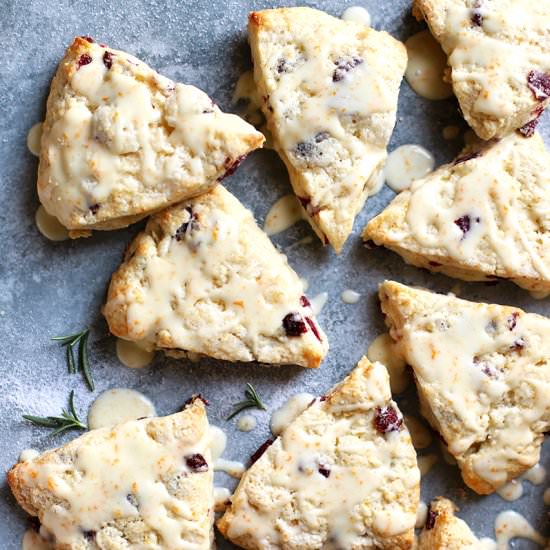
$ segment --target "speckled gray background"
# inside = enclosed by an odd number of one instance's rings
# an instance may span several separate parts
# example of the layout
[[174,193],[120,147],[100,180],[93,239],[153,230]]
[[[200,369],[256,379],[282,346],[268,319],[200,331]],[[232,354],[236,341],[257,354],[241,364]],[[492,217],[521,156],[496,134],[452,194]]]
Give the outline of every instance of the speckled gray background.
[[[167,76],[203,88],[225,109],[230,110],[232,90],[239,75],[250,64],[244,31],[248,10],[295,3],[223,0],[152,1],[0,0],[0,212],[2,244],[0,263],[0,399],[0,470],[7,470],[23,448],[48,449],[73,436],[52,438],[21,420],[22,413],[57,414],[65,404],[70,389],[75,389],[78,408],[84,416],[91,401],[104,389],[123,386],[139,389],[153,400],[160,414],[175,412],[192,392],[201,392],[211,400],[209,415],[212,423],[223,427],[229,435],[227,457],[244,461],[268,435],[269,413],[254,412],[259,426],[249,434],[234,431],[234,421],[225,422],[231,403],[240,400],[246,381],[254,384],[271,411],[297,390],[320,394],[349,372],[384,326],[375,295],[377,284],[386,277],[448,292],[457,282],[407,266],[397,256],[383,249],[368,251],[361,244],[359,233],[366,221],[383,208],[394,194],[387,188],[368,201],[340,258],[317,241],[286,250],[292,267],[310,282],[309,296],[327,290],[330,298],[319,319],[332,343],[329,356],[319,370],[308,371],[297,368],[264,368],[207,361],[192,363],[158,358],[152,367],[141,371],[124,368],[116,359],[114,343],[99,312],[110,275],[119,263],[123,249],[140,226],[73,242],[51,243],[40,236],[33,222],[38,203],[35,188],[37,161],[26,149],[27,129],[43,118],[49,83],[63,51],[74,36],[87,34],[138,56]],[[452,497],[461,507],[461,514],[479,535],[493,536],[493,520],[499,511],[511,508],[522,511],[536,527],[548,532],[548,515],[541,498],[545,486],[534,487],[526,483],[523,499],[510,504],[496,496],[480,498],[464,487],[455,469],[440,460],[423,482],[423,499],[442,494]],[[420,99],[403,82],[399,103],[398,124],[390,148],[406,143],[420,143],[434,153],[438,163],[449,160],[462,143],[443,141],[440,130],[449,123],[463,126],[454,101],[431,102]],[[262,222],[274,200],[291,190],[283,166],[273,151],[256,151],[226,184]],[[410,0],[332,0],[302,3],[339,15],[348,5],[361,4],[370,10],[374,27],[384,29],[403,40],[420,28],[410,16]],[[91,357],[97,390],[90,394],[80,377],[67,375],[63,352],[48,337],[76,331],[87,325],[92,326]],[[462,297],[513,304],[534,311],[550,314],[549,302],[535,301],[525,292],[505,282],[493,286],[460,283]],[[0,490],[0,549],[18,549],[27,521],[3,483]],[[304,222],[273,239],[282,249],[312,233]],[[348,287],[363,294],[356,305],[343,305],[339,294]],[[398,400],[403,409],[414,412],[418,408],[413,390]],[[540,128],[550,144],[550,128],[546,115]],[[233,488],[235,481],[219,473],[217,482]],[[514,548],[531,548],[530,544],[518,541]],[[550,468],[550,452],[543,461]]]

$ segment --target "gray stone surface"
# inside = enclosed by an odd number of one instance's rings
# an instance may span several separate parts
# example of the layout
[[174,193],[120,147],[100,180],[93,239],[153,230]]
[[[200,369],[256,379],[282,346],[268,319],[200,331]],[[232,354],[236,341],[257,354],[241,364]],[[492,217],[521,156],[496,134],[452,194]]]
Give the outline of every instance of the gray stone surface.
[[[173,413],[195,391],[210,398],[209,419],[226,430],[229,437],[227,457],[244,461],[269,434],[269,413],[255,412],[259,427],[246,435],[235,430],[235,421],[225,422],[231,403],[240,400],[246,381],[254,384],[271,410],[299,390],[319,394],[341,379],[366,351],[370,342],[385,329],[375,296],[377,284],[386,277],[448,292],[457,282],[407,266],[388,250],[366,251],[358,236],[366,221],[383,208],[394,194],[387,188],[370,200],[355,223],[355,231],[339,258],[317,241],[286,250],[287,246],[312,233],[304,222],[273,239],[287,253],[292,266],[310,282],[309,296],[327,290],[330,298],[319,319],[330,338],[331,352],[318,371],[284,368],[263,369],[253,365],[232,365],[211,361],[192,363],[158,358],[152,367],[141,371],[124,368],[116,359],[114,342],[99,311],[109,278],[119,262],[124,246],[140,227],[94,235],[91,239],[59,243],[45,241],[34,226],[34,214],[38,204],[35,188],[37,161],[26,149],[26,131],[43,117],[49,82],[66,47],[74,36],[87,34],[140,57],[167,76],[203,88],[225,109],[230,109],[232,89],[240,73],[250,64],[244,29],[248,10],[285,4],[279,1],[195,0],[180,1],[140,0],[125,2],[65,0],[1,0],[0,5],[0,176],[2,244],[0,267],[0,397],[0,470],[8,469],[23,448],[48,449],[73,436],[50,438],[44,429],[34,428],[20,418],[23,413],[48,414],[60,412],[71,389],[75,389],[78,408],[84,416],[90,403],[103,389],[125,386],[138,389],[150,397],[161,414]],[[533,487],[525,482],[525,497],[512,504],[495,496],[480,498],[464,487],[455,468],[440,461],[423,482],[423,499],[442,494],[452,497],[461,507],[461,514],[478,534],[493,536],[493,520],[499,511],[512,508],[523,512],[537,528],[548,531],[548,517],[541,497],[545,486]],[[390,148],[406,143],[420,143],[435,153],[438,163],[450,159],[462,144],[441,139],[441,129],[450,122],[465,128],[454,101],[430,102],[417,97],[404,82],[401,91],[397,127]],[[291,190],[283,166],[273,151],[259,151],[250,156],[238,172],[225,183],[262,221],[275,199]],[[404,40],[420,27],[410,16],[409,0],[332,0],[304,3],[338,15],[348,6],[358,2],[370,10],[374,25]],[[63,352],[48,337],[79,330],[86,325],[92,326],[91,357],[97,390],[90,394],[80,377],[67,375]],[[493,286],[460,283],[462,297],[513,304],[533,311],[550,314],[549,302],[535,301],[525,292],[506,282]],[[0,489],[0,548],[18,549],[27,520],[15,503],[4,483]],[[362,293],[362,299],[356,305],[345,305],[339,295],[347,287]],[[398,400],[406,411],[418,411],[413,389]],[[545,115],[541,128],[550,145],[549,116]],[[233,487],[235,482],[223,474],[218,474],[218,483]],[[515,548],[531,548],[528,543],[518,542]],[[550,466],[548,451],[543,462]]]

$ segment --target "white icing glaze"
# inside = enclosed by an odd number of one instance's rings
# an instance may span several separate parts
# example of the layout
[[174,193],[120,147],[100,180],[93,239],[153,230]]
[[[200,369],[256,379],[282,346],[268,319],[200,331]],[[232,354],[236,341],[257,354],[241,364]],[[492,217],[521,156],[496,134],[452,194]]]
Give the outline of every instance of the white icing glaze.
[[211,425],[210,428],[210,448],[213,461],[217,461],[223,454],[226,448],[227,442],[227,438],[226,434],[222,429],[217,426]]
[[23,462],[28,460],[32,460],[41,454],[36,450],[34,449],[26,449],[22,451],[21,452],[19,456],[19,462]]
[[386,184],[395,191],[399,192],[409,188],[414,181],[423,177],[433,170],[435,161],[432,155],[425,149],[420,146],[411,144],[400,146],[389,154],[384,170]]
[[411,377],[406,368],[406,363],[397,349],[394,342],[389,334],[385,333],[377,337],[370,345],[367,352],[367,356],[372,362],[377,361],[386,366],[390,376],[390,382],[392,393],[400,393],[404,391],[408,385]]
[[349,6],[342,14],[342,19],[346,21],[353,21],[367,26],[371,26],[371,18],[370,14],[368,10],[362,6]]
[[497,550],[497,544],[495,540],[488,537],[484,537],[479,540],[480,546],[479,545],[479,550]]
[[227,488],[223,487],[214,487],[214,498],[215,512],[223,512],[227,507],[230,501],[231,493]]
[[127,367],[132,368],[143,368],[149,365],[152,361],[154,357],[154,352],[147,350],[135,343],[123,339],[117,338],[116,343],[116,353],[120,362]]
[[54,544],[49,542],[33,529],[29,528],[24,534],[22,542],[22,550],[54,550],[55,546]]
[[457,126],[453,125],[449,125],[444,127],[442,131],[442,135],[444,139],[449,141],[457,139],[460,133],[460,128]]
[[257,425],[257,421],[254,416],[249,414],[245,414],[238,419],[237,426],[239,430],[245,432],[249,432],[253,430]]
[[447,59],[439,44],[428,30],[424,30],[410,37],[405,43],[408,55],[408,62],[405,77],[412,89],[419,95],[431,100],[441,100],[452,96],[452,86],[443,80],[444,74],[447,67]]
[[545,482],[546,476],[546,469],[541,464],[537,464],[522,474],[521,479],[529,482],[534,485],[540,485]]
[[253,71],[249,70],[241,74],[237,82],[233,95],[232,102],[240,108],[239,114],[248,122],[258,128],[265,122],[264,118],[261,111],[260,102],[256,85],[255,86]]
[[294,194],[290,194],[282,197],[274,203],[267,215],[264,224],[264,230],[269,236],[277,234],[286,230],[304,218],[303,210],[298,200]]
[[328,299],[328,292],[321,292],[310,300],[312,310],[314,315],[316,316],[320,314]]
[[422,455],[417,457],[418,466],[422,476],[427,475],[431,469],[439,460],[437,455],[433,454],[426,455]]
[[44,207],[42,205],[38,207],[35,216],[35,222],[38,229],[43,236],[52,241],[62,241],[69,238],[68,230],[53,216],[47,213]]
[[497,545],[497,550],[508,550],[510,541],[514,538],[521,538],[531,540],[542,546],[546,543],[546,539],[532,527],[528,521],[520,514],[511,510],[507,510],[498,514],[495,523],[495,529]]
[[502,498],[507,501],[514,501],[520,498],[523,494],[523,486],[520,480],[511,480],[496,491],[498,495]]
[[350,289],[347,289],[342,292],[341,297],[343,302],[347,304],[353,304],[357,303],[360,299],[362,295],[355,291]]
[[296,394],[288,398],[286,402],[272,413],[270,428],[273,434],[278,436],[288,427],[290,423],[310,405],[314,399],[313,395],[305,392]]
[[242,475],[246,469],[243,463],[236,461],[229,460],[221,458],[218,458],[214,463],[214,470],[217,471],[223,472],[234,478],[239,479]]
[[441,454],[445,463],[449,464],[454,466],[457,465],[457,461],[455,457],[451,455],[448,449],[443,442],[440,441],[440,448]]
[[27,137],[27,146],[32,155],[39,157],[40,153],[40,148],[42,133],[43,124],[44,123],[40,122],[33,125],[29,131]]
[[426,522],[428,509],[427,505],[424,501],[420,501],[417,509],[417,513],[415,527],[416,529],[420,529],[423,528]]
[[[172,435],[158,442],[148,434],[148,421],[132,421],[111,430],[107,428],[88,433],[73,455],[75,475],[80,476],[78,483],[67,477],[67,464],[63,461],[50,461],[33,466],[32,461],[22,473],[23,480],[29,487],[46,488],[56,498],[66,503],[66,506],[52,506],[45,511],[41,518],[42,525],[55,536],[57,544],[69,546],[82,539],[82,530],[98,530],[113,518],[140,516],[144,523],[159,533],[165,545],[173,549],[194,550],[200,547],[183,539],[182,522],[194,521],[192,511],[184,509],[182,501],[171,495],[162,481],[182,472],[192,475],[212,475],[190,472],[184,457],[196,453],[202,454],[207,463],[211,463],[207,437],[191,440],[187,438],[177,439]],[[139,502],[139,512],[128,498],[129,493]]]
[[415,449],[423,449],[429,447],[433,440],[431,432],[421,421],[414,417],[409,415],[405,415],[404,420],[410,434]]
[[[399,535],[413,528],[416,520],[416,512],[406,511],[398,504],[377,505],[370,508],[368,517],[362,511],[368,502],[387,490],[389,478],[405,493],[414,490],[419,482],[419,471],[415,468],[402,475],[395,471],[397,463],[412,458],[409,437],[404,431],[394,431],[380,438],[369,432],[373,430],[369,413],[378,406],[386,406],[390,398],[387,372],[381,364],[376,363],[368,379],[361,382],[362,389],[348,388],[349,394],[332,396],[325,400],[317,399],[283,431],[281,435],[265,452],[249,473],[257,484],[261,479],[271,489],[260,508],[255,505],[257,491],[247,492],[246,488],[233,498],[232,516],[227,531],[229,538],[233,540],[251,529],[258,548],[278,548],[282,537],[296,537],[300,540],[315,540],[314,548],[321,548],[326,537],[333,539],[338,548],[359,548],[364,546],[365,520],[379,536]],[[305,514],[304,527],[282,518],[289,499]],[[331,470],[327,476],[319,470],[323,464]]]
[[90,408],[88,414],[88,425],[89,429],[108,428],[132,420],[136,420],[141,418],[152,417],[156,415],[155,407],[148,397],[137,391],[126,388],[116,388],[107,390],[102,393],[95,399]]

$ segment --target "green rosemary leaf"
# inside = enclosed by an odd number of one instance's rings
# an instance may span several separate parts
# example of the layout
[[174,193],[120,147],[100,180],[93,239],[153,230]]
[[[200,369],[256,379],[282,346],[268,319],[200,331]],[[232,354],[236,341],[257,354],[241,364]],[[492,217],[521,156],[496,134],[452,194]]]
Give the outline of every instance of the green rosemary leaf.
[[247,383],[245,391],[245,395],[246,399],[237,403],[233,405],[234,409],[232,413],[225,419],[230,420],[238,414],[244,410],[251,408],[255,408],[263,410],[267,410],[254,387],[249,383]]
[[74,357],[73,346],[69,344],[66,348],[66,352],[68,369],[69,374],[73,374],[76,373],[75,359]]
[[[90,391],[94,391],[95,385],[91,374],[87,347],[89,338],[90,329],[86,328],[80,332],[74,334],[63,336],[57,336],[50,339],[59,343],[66,348],[66,359],[68,371],[71,375],[81,371],[88,387]],[[74,349],[78,344],[78,359],[76,362]]]
[[94,391],[95,385],[90,370],[87,345],[89,336],[89,330],[87,330],[82,336],[79,342],[79,368],[83,373],[86,383],[90,391]]

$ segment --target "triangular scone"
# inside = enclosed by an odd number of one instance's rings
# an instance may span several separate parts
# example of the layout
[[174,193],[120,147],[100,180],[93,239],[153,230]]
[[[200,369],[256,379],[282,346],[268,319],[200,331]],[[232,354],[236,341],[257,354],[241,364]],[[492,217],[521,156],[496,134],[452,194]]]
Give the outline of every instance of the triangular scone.
[[89,38],[76,38],[67,51],[52,82],[43,130],[37,188],[40,200],[48,212],[57,217],[64,226],[75,231],[74,236],[91,229],[105,230],[123,227],[171,204],[207,191],[226,175],[232,172],[247,153],[261,146],[264,140],[263,135],[237,116],[223,113],[206,94],[195,87],[172,82],[129,54],[95,43]]
[[349,376],[325,396],[315,399],[307,409],[294,420],[245,473],[231,499],[231,506],[217,523],[219,530],[234,543],[251,550],[271,548],[284,550],[334,548],[373,549],[412,549],[420,476],[412,442],[396,404],[392,401],[387,370],[382,364],[370,362],[364,357]]
[[88,432],[60,448],[48,451],[36,458],[16,464],[8,473],[8,482],[19,504],[30,514],[39,518],[43,528],[53,537],[55,550],[75,550],[98,548],[136,548],[164,550],[213,548],[213,468],[211,462],[209,429],[204,404],[200,399],[196,399],[181,412],[167,417],[138,420]]
[[249,17],[249,36],[254,64],[254,76],[275,147],[288,168],[291,182],[313,228],[326,245],[330,243],[338,253],[352,230],[354,219],[377,184],[378,173],[387,158],[386,148],[395,123],[399,85],[405,70],[407,57],[404,46],[385,32],[379,32],[358,23],[340,20],[315,9],[300,7],[267,10],[251,13]]
[[432,501],[428,509],[427,520],[418,540],[417,550],[481,550],[480,541],[473,533],[465,522],[461,519],[455,516],[456,506],[450,501],[441,497]]
[[547,30],[550,25],[550,5],[547,1],[523,0],[414,0],[413,11],[418,19],[426,19],[432,33],[447,55],[451,73],[450,78],[465,119],[482,139],[504,136],[520,127],[525,134],[532,132],[538,118],[547,104],[550,96],[550,37]]
[[550,429],[550,319],[507,306],[472,302],[386,281],[380,287],[381,306],[397,349],[414,371],[423,414],[441,435],[458,464],[466,484],[480,494],[489,494],[537,463],[544,434]]
[[453,163],[442,166],[424,178],[413,183],[411,189],[400,193],[382,213],[369,222],[363,233],[363,238],[392,249],[403,257],[408,263],[457,278],[482,281],[498,278],[509,278],[522,287],[541,294],[550,293],[550,157],[539,134],[526,138],[513,134],[498,142],[494,142],[476,150],[466,150]]
[[294,364],[310,367],[318,367],[328,348],[327,338],[316,323],[310,304],[305,296],[302,281],[288,264],[285,256],[278,252],[264,232],[257,226],[251,213],[237,199],[220,185],[208,193],[172,207],[151,217],[144,232],[138,235],[127,250],[123,264],[113,276],[103,311],[112,334],[136,342],[149,349],[160,349],[177,354],[189,352],[231,361],[255,361],[274,364]]

